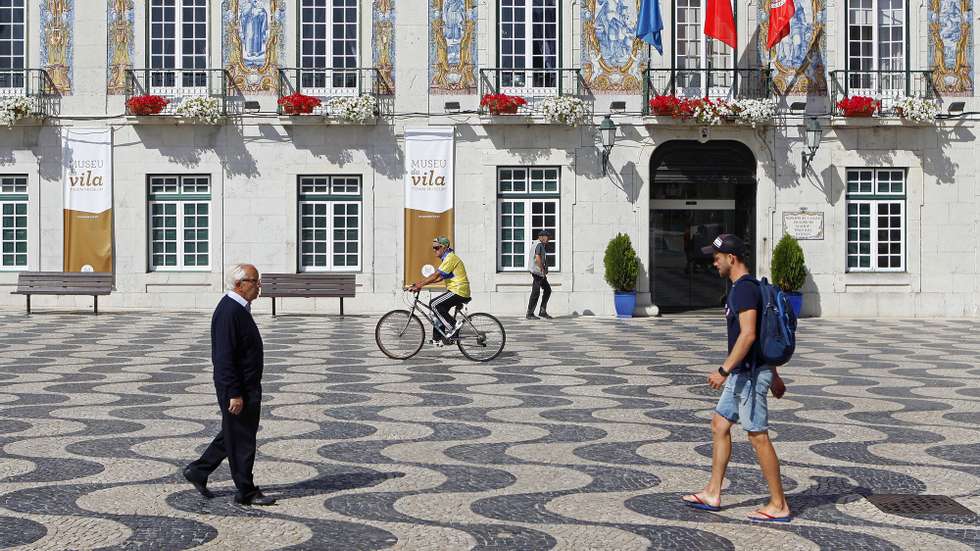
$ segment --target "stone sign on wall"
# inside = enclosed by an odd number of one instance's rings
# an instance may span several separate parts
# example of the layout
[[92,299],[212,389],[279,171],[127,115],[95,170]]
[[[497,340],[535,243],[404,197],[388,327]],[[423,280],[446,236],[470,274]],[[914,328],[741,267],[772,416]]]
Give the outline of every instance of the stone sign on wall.
[[803,210],[792,212],[783,212],[782,215],[784,232],[798,240],[820,240],[824,239],[824,216],[822,212],[809,212]]

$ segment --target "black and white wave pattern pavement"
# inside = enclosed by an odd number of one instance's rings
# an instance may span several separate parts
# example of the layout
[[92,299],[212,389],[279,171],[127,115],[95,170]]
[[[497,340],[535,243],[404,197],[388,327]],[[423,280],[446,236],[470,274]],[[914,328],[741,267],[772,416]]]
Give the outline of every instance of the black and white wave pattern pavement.
[[722,513],[699,512],[681,506],[680,495],[703,488],[710,466],[709,418],[718,393],[705,386],[705,375],[722,361],[723,327],[721,318],[685,317],[624,321],[578,318],[536,323],[506,319],[509,339],[504,356],[489,365],[468,362],[454,349],[427,349],[411,362],[395,362],[380,355],[373,342],[374,316],[257,318],[268,349],[256,481],[280,503],[264,509],[236,507],[226,466],[211,479],[217,498],[205,501],[179,475],[180,468],[201,452],[220,424],[211,383],[207,313],[82,315],[45,313],[32,316],[0,314],[0,548],[41,549],[453,549],[978,549],[978,517],[908,517],[885,514],[864,498],[870,494],[944,494],[980,512],[980,324],[973,321],[803,321],[797,358],[782,371],[791,389],[785,399],[772,402],[773,434],[795,520],[790,525],[755,525],[744,515],[765,502],[766,487],[743,432],[737,431]]

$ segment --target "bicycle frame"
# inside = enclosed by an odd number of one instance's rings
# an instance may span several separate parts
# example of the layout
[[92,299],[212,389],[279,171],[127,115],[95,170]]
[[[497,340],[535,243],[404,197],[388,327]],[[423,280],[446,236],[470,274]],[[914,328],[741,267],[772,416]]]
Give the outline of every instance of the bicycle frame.
[[[412,318],[417,311],[421,310],[426,314],[424,317],[431,327],[431,318],[435,313],[433,309],[419,299],[421,291],[417,291],[412,293],[414,294],[414,299],[410,313],[405,326],[398,335],[401,336],[408,328]],[[457,307],[457,315],[463,317],[463,323],[457,323],[450,333],[445,335],[446,338],[452,338],[457,334],[464,324],[469,324],[470,326],[479,337],[483,337],[483,334],[473,326],[468,317],[463,310],[463,306]]]

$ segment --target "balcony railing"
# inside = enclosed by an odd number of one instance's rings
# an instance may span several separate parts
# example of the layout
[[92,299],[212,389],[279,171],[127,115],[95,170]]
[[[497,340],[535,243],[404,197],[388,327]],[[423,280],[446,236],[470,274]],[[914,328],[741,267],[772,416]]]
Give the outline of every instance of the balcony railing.
[[[280,68],[279,73],[278,94],[280,98],[297,92],[320,99],[323,105],[313,113],[318,114],[328,114],[327,103],[330,99],[340,97],[358,97],[362,95],[371,95],[377,100],[379,117],[389,116],[393,113],[394,103],[394,90],[378,68],[345,68],[341,69],[325,68]],[[281,105],[278,113],[283,114]]]
[[[173,116],[177,107],[183,99],[193,97],[212,97],[218,99],[222,116],[234,115],[239,111],[243,94],[234,83],[226,70],[220,69],[134,69],[126,71],[126,100],[143,95],[154,95],[162,97],[169,103],[158,116]],[[127,114],[131,114],[127,107]]]
[[12,97],[27,97],[35,99],[36,111],[33,115],[39,118],[58,114],[60,94],[46,70],[40,69],[0,69],[0,100]]
[[931,72],[919,70],[836,70],[830,72],[832,83],[832,104],[837,114],[836,104],[842,99],[855,96],[865,96],[881,101],[881,113],[893,113],[895,100],[902,97],[936,98],[938,95],[933,85]]
[[[527,101],[527,105],[521,108],[524,114],[533,114],[539,110],[540,102],[547,97],[570,96],[583,100],[589,113],[593,113],[594,97],[590,87],[583,77],[580,69],[527,69],[489,68],[480,70],[480,97],[490,94],[506,94],[512,96],[521,96]],[[481,112],[486,111],[481,107]]]
[[721,99],[762,99],[770,97],[772,92],[771,69],[757,68],[683,69],[657,68],[647,69],[644,90],[645,94],[644,109],[647,113],[649,100],[658,95],[672,95],[677,97]]

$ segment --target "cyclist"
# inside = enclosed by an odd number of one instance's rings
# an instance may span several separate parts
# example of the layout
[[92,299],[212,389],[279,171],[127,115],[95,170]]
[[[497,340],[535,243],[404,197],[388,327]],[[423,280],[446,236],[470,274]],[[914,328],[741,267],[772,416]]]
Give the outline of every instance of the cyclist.
[[440,259],[441,263],[436,272],[422,280],[415,283],[410,287],[411,291],[416,292],[428,285],[445,280],[447,284],[447,291],[432,299],[428,305],[435,311],[438,322],[436,332],[433,336],[435,340],[441,339],[444,344],[451,344],[451,339],[445,334],[455,328],[455,318],[451,315],[451,311],[454,307],[465,304],[471,301],[470,287],[464,264],[460,258],[450,246],[450,240],[444,236],[433,238],[432,247],[435,255]]

